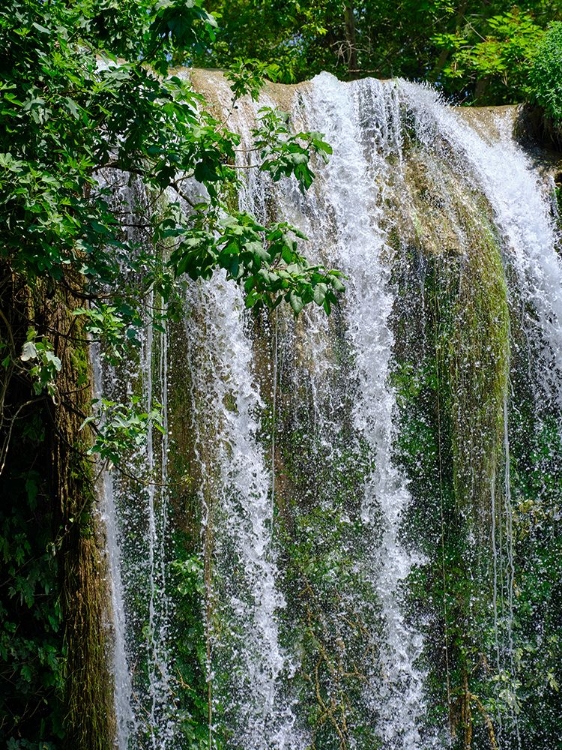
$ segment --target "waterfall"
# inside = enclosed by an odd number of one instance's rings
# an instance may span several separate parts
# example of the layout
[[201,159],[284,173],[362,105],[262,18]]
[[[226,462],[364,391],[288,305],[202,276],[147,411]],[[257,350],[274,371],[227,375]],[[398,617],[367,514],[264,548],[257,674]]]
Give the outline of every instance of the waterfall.
[[[305,91],[292,116],[305,130],[322,130],[334,149],[334,156],[320,177],[314,195],[300,200],[294,183],[274,190],[281,216],[297,222],[310,239],[310,260],[341,268],[350,278],[346,311],[347,344],[355,361],[353,376],[357,390],[353,419],[357,437],[367,443],[375,465],[362,490],[361,517],[367,539],[370,534],[375,548],[380,528],[374,531],[382,513],[382,548],[362,562],[364,573],[381,600],[385,635],[381,656],[384,675],[382,683],[372,676],[365,685],[372,721],[377,721],[386,747],[423,747],[416,723],[423,709],[421,673],[413,666],[421,651],[420,636],[406,627],[398,602],[398,586],[408,573],[412,561],[397,541],[402,510],[409,499],[405,480],[392,464],[394,396],[389,384],[389,360],[394,342],[388,321],[394,301],[383,257],[387,249],[385,233],[381,227],[378,189],[373,190],[373,180],[377,179],[382,194],[389,173],[388,156],[400,153],[400,114],[395,90],[372,80],[347,88],[325,74],[314,80],[310,91]],[[311,349],[315,360],[310,384],[313,394],[316,428],[320,441],[330,444],[329,412],[342,397],[337,383],[327,399],[321,393],[330,389],[326,348],[317,315],[307,318],[311,329],[300,346]],[[263,213],[271,186],[254,178],[244,202],[257,214]],[[335,226],[330,228],[326,216]]]
[[[429,146],[439,137],[451,145],[459,170],[471,166],[466,177],[476,190],[483,191],[493,211],[506,269],[516,277],[511,303],[528,346],[533,350],[528,366],[539,434],[543,427],[545,405],[561,403],[560,349],[562,342],[562,262],[557,250],[556,230],[545,182],[534,168],[531,159],[513,140],[513,111],[499,111],[493,117],[492,127],[471,127],[470,121],[460,113],[442,106],[432,91],[409,84],[401,84],[409,103],[416,111],[418,137]],[[496,549],[495,522],[493,526],[494,603],[495,635],[499,674],[509,675],[507,691],[510,719],[516,729],[513,747],[521,748],[518,714],[520,710],[516,693],[517,673],[514,639],[515,542],[513,527],[513,508],[510,449],[510,411],[513,392],[512,388],[503,399],[504,502],[497,515],[500,520],[499,545]],[[498,623],[497,599],[501,602],[501,623]],[[497,633],[500,629],[504,630],[502,639]],[[503,641],[501,656],[499,640]],[[499,717],[500,736],[502,721]]]
[[[118,726],[117,747],[175,748],[177,715],[174,694],[174,680],[169,644],[173,605],[167,589],[168,535],[167,465],[169,448],[167,419],[164,415],[162,436],[150,424],[146,441],[129,459],[126,473],[114,475],[112,470],[104,471],[104,513],[108,532],[107,545],[112,584],[112,600],[115,634],[114,667],[116,676],[115,701]],[[141,349],[140,370],[143,376],[139,399],[147,413],[159,402],[166,416],[168,380],[167,369],[167,332],[156,332],[149,326]],[[123,398],[124,393],[132,394],[137,376],[136,372],[105,367],[104,392],[114,397]],[[152,381],[154,364],[156,384]]]
[[533,307],[521,312],[525,317],[525,327],[529,338],[539,337],[544,339],[542,354],[546,359],[542,377],[548,379],[550,394],[560,402],[560,366],[552,352],[559,351],[562,341],[562,263],[556,249],[556,232],[548,198],[545,194],[544,182],[533,168],[531,160],[512,139],[513,112],[498,112],[494,117],[493,127],[483,136],[466,122],[462,115],[441,105],[433,91],[410,84],[401,84],[416,112],[418,136],[429,145],[435,138],[436,131],[454,147],[459,170],[469,162],[474,188],[483,190],[494,211],[498,228],[501,233],[507,263],[513,265],[524,297]]
[[264,452],[257,439],[259,413],[262,405],[253,370],[251,344],[244,327],[242,296],[237,288],[220,278],[190,290],[188,308],[199,312],[186,318],[187,354],[191,371],[195,452],[201,479],[200,496],[204,509],[205,554],[206,558],[207,636],[210,642],[208,681],[215,683],[214,672],[220,670],[223,675],[212,687],[215,692],[213,700],[220,704],[234,726],[233,741],[236,746],[254,750],[293,747],[291,706],[278,706],[278,678],[285,665],[284,655],[279,645],[275,612],[285,605],[277,589],[275,555],[271,542],[273,511],[271,496],[272,479]]
[[[114,678],[114,688],[115,710],[117,722],[116,733],[116,743],[118,748],[126,748],[130,732],[136,730],[136,721],[132,705],[132,683],[127,658],[125,642],[126,636],[126,627],[124,607],[124,593],[120,547],[118,540],[118,527],[119,523],[114,492],[113,478],[110,471],[103,471],[100,490],[100,501],[99,506],[102,522],[106,531],[106,550],[110,589],[113,639],[112,667]],[[94,381],[94,394],[96,399],[100,399],[102,392],[102,372],[99,347],[95,347],[92,354]]]
[[[509,750],[540,745],[532,725],[537,711],[523,689],[524,671],[542,645],[517,597],[545,562],[528,551],[538,533],[545,549],[556,540],[556,473],[560,458],[562,306],[562,264],[556,250],[557,233],[544,181],[512,137],[513,113],[503,110],[488,124],[445,107],[431,89],[401,81],[364,80],[343,84],[327,73],[296,87],[269,86],[257,104],[244,99],[231,109],[228,88],[219,73],[198,73],[198,81],[242,138],[238,166],[245,169],[238,204],[262,221],[289,221],[309,238],[301,247],[310,262],[341,269],[346,276],[346,295],[330,317],[308,307],[297,320],[286,308],[255,314],[245,311],[242,291],[218,272],[210,281],[185,284],[182,317],[161,329],[148,326],[140,352],[115,369],[102,364],[97,385],[113,398],[138,397],[147,413],[159,404],[163,414],[162,434],[153,426],[129,461],[133,478],[106,472],[102,494],[112,591],[118,750],[196,748],[228,750],[384,749],[391,750],[496,746]],[[276,182],[257,170],[250,135],[263,105],[288,110],[294,130],[321,131],[334,150],[328,164],[315,163],[316,181],[305,195],[293,179]],[[542,470],[550,479],[532,484]],[[552,627],[546,612],[541,627]]]
[[[388,321],[394,302],[384,257],[388,250],[386,232],[382,226],[380,201],[389,178],[388,156],[395,155],[400,159],[400,118],[396,91],[373,80],[345,87],[326,74],[312,81],[311,90],[304,93],[300,107],[305,127],[311,130],[322,130],[334,149],[334,155],[320,177],[314,195],[300,201],[302,211],[307,217],[304,228],[310,240],[312,259],[342,269],[349,279],[344,315],[345,343],[353,360],[351,376],[355,385],[355,402],[351,411],[356,438],[366,445],[372,457],[372,468],[364,477],[360,513],[365,536],[372,539],[373,551],[359,564],[381,601],[383,640],[380,656],[383,681],[372,673],[365,686],[372,720],[376,722],[386,747],[424,747],[415,722],[423,711],[422,674],[414,665],[420,654],[420,637],[405,624],[399,603],[399,586],[410,570],[411,560],[398,541],[402,510],[409,500],[405,479],[393,464],[391,455],[394,431],[395,399],[389,380],[393,335]],[[315,393],[331,389],[326,372],[316,362],[312,382]],[[341,383],[335,385],[324,410],[332,410],[334,403],[343,398]],[[283,200],[283,209],[295,196],[294,188]],[[320,439],[329,440],[329,431],[319,426]],[[315,346],[310,336],[302,347]],[[322,354],[316,346],[315,353],[321,362]]]

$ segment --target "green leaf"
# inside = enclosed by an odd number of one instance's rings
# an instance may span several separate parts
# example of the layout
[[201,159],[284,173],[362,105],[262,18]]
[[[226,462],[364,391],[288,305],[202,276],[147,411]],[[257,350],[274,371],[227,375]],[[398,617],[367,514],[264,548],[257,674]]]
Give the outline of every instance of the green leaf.
[[44,34],[49,35],[52,33],[51,30],[33,21],[32,26],[39,31]]
[[22,351],[22,355],[21,353],[20,359],[25,362],[36,359],[37,357],[37,350],[35,344],[31,341],[27,341],[23,346]]
[[319,305],[323,304],[326,294],[328,288],[326,284],[320,283],[314,288],[313,297],[315,303]]
[[297,295],[294,291],[291,291],[289,295],[289,302],[292,309],[294,313],[298,315],[302,310],[304,306],[304,303],[301,297]]

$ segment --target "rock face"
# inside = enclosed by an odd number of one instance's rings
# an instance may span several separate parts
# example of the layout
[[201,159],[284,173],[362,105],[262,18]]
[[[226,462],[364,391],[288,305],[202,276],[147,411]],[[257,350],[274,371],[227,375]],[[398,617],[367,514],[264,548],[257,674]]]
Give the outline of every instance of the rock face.
[[[354,748],[396,750],[493,747],[551,750],[561,718],[556,686],[560,679],[560,502],[562,378],[562,265],[559,258],[561,169],[556,154],[514,141],[523,116],[513,107],[455,110],[443,106],[429,89],[402,82],[365,80],[344,84],[325,74],[298,86],[267,85],[258,104],[244,99],[232,106],[228,85],[217,71],[192,71],[191,78],[220,119],[241,135],[239,205],[263,220],[287,220],[305,234],[308,259],[344,270],[348,292],[329,318],[312,308],[295,318],[289,310],[249,315],[240,289],[220,276],[185,288],[183,317],[158,329],[147,326],[141,349],[116,369],[95,360],[95,387],[116,401],[135,394],[148,412],[162,405],[164,433],[151,428],[146,445],[127,457],[127,473],[105,473],[100,500],[106,539],[106,563],[100,559],[92,467],[86,461],[83,422],[92,375],[83,350],[62,338],[56,344],[73,410],[44,408],[49,450],[39,455],[43,473],[50,473],[46,514],[61,533],[57,538],[67,660],[66,733],[76,748],[241,748],[245,750]],[[321,131],[334,150],[329,163],[315,165],[317,179],[306,195],[293,182],[274,182],[261,173],[250,139],[264,105],[288,111],[294,131]],[[18,346],[23,343],[25,316],[62,331],[75,325],[61,319],[50,289],[39,314],[19,298]],[[133,181],[118,199],[150,203],[146,187]],[[158,310],[163,304],[154,294],[147,304]],[[106,669],[110,656],[114,688]]]

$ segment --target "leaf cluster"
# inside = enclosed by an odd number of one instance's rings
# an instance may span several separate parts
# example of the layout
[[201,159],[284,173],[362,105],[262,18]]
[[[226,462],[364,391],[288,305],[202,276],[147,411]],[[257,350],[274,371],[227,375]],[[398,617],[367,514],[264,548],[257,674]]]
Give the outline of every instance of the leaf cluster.
[[158,403],[149,412],[145,411],[139,397],[132,397],[129,404],[118,403],[105,398],[97,399],[93,401],[94,414],[88,417],[82,424],[82,428],[91,423],[96,422],[96,437],[93,444],[89,450],[89,454],[97,454],[102,460],[110,465],[118,465],[122,463],[124,458],[130,455],[145,445],[150,429],[154,427],[158,432],[163,433],[161,408]]
[[[58,554],[60,537],[53,535],[53,513],[50,507],[47,465],[48,447],[45,442],[45,414],[41,411],[15,425],[14,436],[19,448],[12,453],[11,474],[0,476],[0,495],[3,500],[0,510],[0,563],[2,570],[0,585],[0,742],[5,746],[20,747],[21,739],[37,742],[59,741],[62,733],[63,708],[62,704],[64,661],[62,616],[58,585],[60,573]],[[34,469],[29,468],[29,456],[33,456]]]
[[538,104],[555,123],[562,124],[562,22],[556,22],[551,25],[537,47],[529,72],[528,91],[531,102]]
[[56,377],[62,366],[61,361],[53,352],[52,345],[47,339],[37,340],[37,332],[31,328],[28,332],[26,343],[23,346],[20,358],[22,362],[31,364],[30,370],[30,374],[33,384],[33,390],[36,395],[41,394],[45,390],[54,401],[56,394]]
[[[308,264],[296,248],[295,237],[305,238],[287,225],[261,226],[249,216],[230,211],[229,198],[240,179],[235,164],[240,139],[207,111],[202,97],[194,92],[186,76],[166,76],[173,56],[180,50],[186,53],[212,41],[215,22],[197,0],[170,0],[117,3],[112,0],[85,0],[75,3],[10,0],[0,12],[2,139],[4,151],[0,156],[0,217],[4,227],[0,258],[31,287],[45,278],[83,297],[86,303],[74,313],[86,318],[85,330],[96,340],[104,340],[113,356],[119,356],[127,342],[139,341],[138,328],[146,323],[145,300],[153,291],[160,295],[166,312],[154,311],[156,325],[176,308],[183,277],[208,278],[221,267],[246,290],[248,307],[289,301],[295,313],[312,300],[329,312],[343,289],[339,273]],[[312,184],[311,155],[331,152],[318,133],[291,133],[286,117],[265,109],[254,135],[261,162],[254,165],[277,180],[293,174],[304,191]],[[44,338],[39,346],[29,340],[26,351],[38,364],[29,375],[53,396],[56,362],[51,358]],[[255,96],[262,71],[247,73],[253,65],[240,62],[235,96],[248,90]],[[127,202],[121,189],[134,187],[135,179],[150,189],[150,205]]]
[[[228,213],[220,195],[239,179],[232,165],[238,138],[204,111],[204,103],[183,78],[159,78],[146,64],[165,74],[173,45],[188,46],[199,25],[212,26],[212,21],[197,3],[145,3],[134,11],[129,3],[120,11],[115,3],[51,4],[47,13],[41,2],[22,3],[14,0],[0,14],[4,63],[2,136],[6,151],[0,158],[0,211],[6,230],[1,254],[14,269],[30,279],[46,275],[60,281],[72,267],[81,273],[92,292],[97,321],[107,317],[96,296],[104,284],[119,284],[126,265],[134,264],[138,244],[124,231],[118,215],[124,208],[114,203],[108,174],[136,175],[160,196],[172,189],[172,198],[163,217],[149,211],[142,215],[134,209],[128,219],[138,228],[144,227],[153,245],[171,236],[170,215],[181,221],[184,241],[198,242],[214,233],[217,210]],[[310,152],[327,153],[329,149],[316,134],[290,135],[285,120],[271,111],[263,114],[257,145],[263,157],[262,169],[277,178],[295,173],[304,189],[311,185]],[[199,182],[202,198],[192,219],[186,209],[184,186],[189,179]],[[198,266],[190,264],[191,278],[209,275],[209,263]],[[154,267],[148,269],[148,281],[154,281]],[[116,54],[129,54],[129,61],[118,60]],[[176,278],[186,269],[173,268]],[[156,250],[147,260],[155,265]]]
[[515,99],[521,100],[525,94],[525,88],[534,52],[545,31],[535,23],[532,14],[519,12],[517,8],[505,13],[493,16],[486,21],[486,25],[478,29],[474,20],[452,33],[434,35],[432,40],[438,48],[448,53],[448,59],[441,72],[442,80],[457,81],[465,89],[470,81],[485,82],[485,86],[493,91],[494,101],[501,103]]

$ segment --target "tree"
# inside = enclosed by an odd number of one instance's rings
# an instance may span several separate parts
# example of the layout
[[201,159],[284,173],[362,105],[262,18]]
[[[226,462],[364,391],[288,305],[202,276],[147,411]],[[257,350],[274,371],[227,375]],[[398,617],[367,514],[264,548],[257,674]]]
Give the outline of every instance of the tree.
[[533,57],[529,73],[529,84],[528,93],[531,103],[538,105],[547,117],[560,129],[562,122],[562,22],[552,24],[540,42]]
[[[220,67],[236,56],[255,58],[265,64],[274,64],[280,81],[289,82],[309,78],[324,69],[345,80],[367,75],[380,78],[399,77],[434,83],[445,95],[467,103],[496,104],[523,100],[523,87],[534,47],[550,22],[562,20],[560,4],[553,0],[522,0],[515,5],[505,0],[490,0],[484,3],[473,0],[403,0],[399,2],[359,0],[348,2],[329,0],[276,0],[267,3],[260,0],[211,0],[207,7],[220,21],[220,28],[210,46],[211,60]],[[204,58],[195,51],[195,59],[203,63]]]
[[[144,297],[154,290],[167,304],[171,316],[185,278],[207,278],[219,267],[244,287],[248,307],[288,302],[296,313],[312,300],[329,312],[343,288],[339,272],[309,265],[296,247],[301,235],[286,223],[265,226],[233,206],[229,198],[239,181],[234,158],[240,139],[207,111],[204,99],[192,89],[186,77],[170,74],[171,59],[191,60],[213,43],[216,23],[197,0],[7,0],[0,11],[0,91],[2,99],[0,174],[0,216],[3,230],[0,251],[0,425],[2,429],[0,464],[0,550],[8,575],[2,584],[0,665],[0,736],[17,748],[29,742],[62,740],[67,747],[106,748],[111,730],[110,690],[104,651],[103,596],[93,514],[94,478],[93,451],[115,460],[115,443],[137,439],[147,421],[158,419],[156,414],[142,414],[134,405],[110,405],[118,432],[93,433],[87,348],[92,340],[104,339],[113,356],[121,357],[125,344],[136,341]],[[256,166],[276,179],[294,174],[304,191],[312,182],[311,155],[330,153],[319,134],[293,133],[284,117],[268,109],[255,131]],[[152,206],[124,206],[111,187],[113,175],[126,182],[143,181],[152,194]],[[243,94],[248,84],[239,75],[236,91]]]

